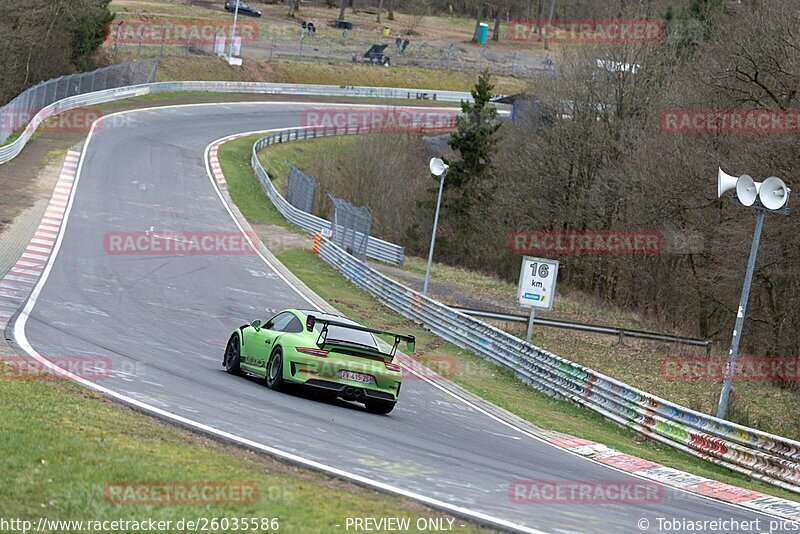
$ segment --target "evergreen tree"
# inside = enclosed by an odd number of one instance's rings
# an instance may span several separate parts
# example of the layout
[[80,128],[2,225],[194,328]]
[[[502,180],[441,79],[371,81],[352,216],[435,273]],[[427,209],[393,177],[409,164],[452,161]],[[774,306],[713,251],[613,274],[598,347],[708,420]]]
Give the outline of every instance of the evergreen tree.
[[489,105],[494,87],[488,69],[480,74],[478,81],[472,91],[473,102],[465,102],[461,104],[462,114],[456,120],[456,130],[451,136],[448,143],[451,148],[459,152],[460,160],[449,162],[450,166],[447,178],[445,206],[448,214],[461,223],[469,219],[471,208],[481,199],[480,184],[489,178],[487,170],[491,153],[496,141],[494,135],[499,127],[496,109]]

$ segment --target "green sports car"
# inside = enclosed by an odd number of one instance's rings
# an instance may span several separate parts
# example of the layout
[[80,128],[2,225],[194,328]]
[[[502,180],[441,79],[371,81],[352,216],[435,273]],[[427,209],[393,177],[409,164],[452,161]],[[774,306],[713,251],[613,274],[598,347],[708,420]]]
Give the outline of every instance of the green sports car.
[[[397,402],[402,382],[402,371],[400,366],[393,362],[400,341],[405,341],[409,352],[414,351],[415,337],[367,328],[342,317],[309,310],[288,309],[278,313],[264,324],[259,319],[240,327],[232,333],[225,350],[223,365],[229,374],[248,374],[264,377],[269,388],[278,390],[287,384],[299,384],[323,390],[343,399],[362,402],[369,412],[385,414],[391,412]],[[394,345],[389,353],[381,352],[376,334],[392,337]]]

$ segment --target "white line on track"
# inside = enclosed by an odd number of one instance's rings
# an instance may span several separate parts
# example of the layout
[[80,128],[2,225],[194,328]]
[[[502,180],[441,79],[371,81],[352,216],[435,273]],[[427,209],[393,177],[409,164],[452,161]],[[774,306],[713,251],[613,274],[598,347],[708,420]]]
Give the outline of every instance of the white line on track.
[[[117,113],[104,116],[93,123],[86,140],[78,165],[75,180],[57,240],[43,273],[14,325],[14,338],[18,345],[29,355],[43,365],[73,381],[131,406],[185,426],[289,461],[382,491],[406,497],[447,512],[485,524],[532,534],[546,534],[539,530],[449,503],[296,455],[209,426],[151,405],[84,379],[54,364],[39,354],[32,346],[26,336],[25,327],[40,294],[48,278],[60,250],[79,183],[87,150],[95,130],[101,121],[120,114],[157,110],[165,107],[155,107]],[[271,268],[295,291],[317,308],[309,299],[292,284],[259,252],[259,256]],[[226,209],[251,246],[257,249],[242,228],[217,190]],[[309,102],[285,102],[280,104],[305,105]],[[206,105],[199,103],[179,107]],[[214,182],[210,172],[208,177]]]

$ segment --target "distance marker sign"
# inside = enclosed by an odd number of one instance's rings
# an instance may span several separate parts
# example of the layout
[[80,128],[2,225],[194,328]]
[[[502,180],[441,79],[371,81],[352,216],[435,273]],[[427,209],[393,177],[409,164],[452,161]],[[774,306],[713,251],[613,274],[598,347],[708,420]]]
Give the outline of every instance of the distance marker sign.
[[518,302],[520,306],[526,307],[552,309],[559,262],[554,260],[535,258],[527,256],[523,257],[518,290]]

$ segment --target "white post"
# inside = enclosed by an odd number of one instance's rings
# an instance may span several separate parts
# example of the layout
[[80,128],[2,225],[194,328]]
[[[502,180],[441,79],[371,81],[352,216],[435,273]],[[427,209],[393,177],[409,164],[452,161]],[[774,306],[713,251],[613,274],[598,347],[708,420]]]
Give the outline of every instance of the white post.
[[230,48],[229,49],[229,61],[233,56],[233,51],[234,41],[236,33],[236,28],[238,16],[239,4],[241,0],[236,0],[234,15],[234,19],[232,28]]
[[535,311],[535,307],[531,306],[530,309],[530,313],[527,330],[526,341],[531,344],[533,326],[534,324]]

